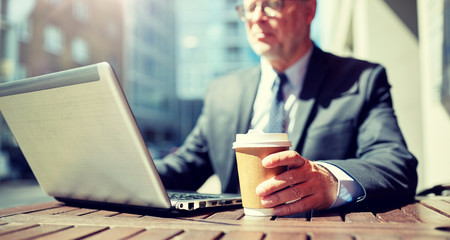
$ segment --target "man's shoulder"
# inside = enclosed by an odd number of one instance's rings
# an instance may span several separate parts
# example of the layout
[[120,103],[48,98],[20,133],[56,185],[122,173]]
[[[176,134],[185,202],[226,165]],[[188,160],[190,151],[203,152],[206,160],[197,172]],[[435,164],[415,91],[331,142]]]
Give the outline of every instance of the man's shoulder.
[[240,79],[240,80],[247,79],[250,77],[259,76],[261,71],[259,64],[258,66],[255,66],[247,68],[235,70],[229,73],[220,76],[213,81],[218,82],[229,80]]
[[385,68],[381,65],[377,63],[352,57],[338,56],[328,52],[323,51],[319,50],[316,54],[316,59],[313,60],[311,70],[314,74],[310,74],[310,81],[316,81],[318,76],[323,76],[324,82],[322,90],[329,96],[334,96],[342,92],[346,92],[350,89],[364,88],[373,89],[373,85],[380,82],[380,81],[387,82],[387,76]]
[[256,66],[248,68],[233,71],[227,74],[220,76],[216,79],[212,80],[209,87],[219,88],[223,88],[227,89],[229,88],[233,88],[237,86],[241,86],[249,82],[254,82],[258,81],[261,73],[260,74],[261,71],[259,66]]
[[230,101],[233,101],[246,94],[250,94],[251,92],[256,91],[260,78],[260,67],[253,67],[248,69],[238,70],[230,73],[219,77],[211,81],[208,86],[205,95],[205,101],[209,101],[213,99],[226,99]]
[[320,49],[318,49],[318,53],[317,54],[321,59],[327,63],[327,65],[337,70],[341,70],[360,69],[375,68],[380,66],[382,66],[378,63],[363,59],[352,56],[340,56],[330,52],[324,51]]

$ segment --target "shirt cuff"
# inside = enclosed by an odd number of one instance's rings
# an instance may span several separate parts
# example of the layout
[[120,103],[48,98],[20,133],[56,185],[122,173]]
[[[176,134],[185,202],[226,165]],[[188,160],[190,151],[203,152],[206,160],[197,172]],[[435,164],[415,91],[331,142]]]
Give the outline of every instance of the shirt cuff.
[[359,198],[364,195],[364,190],[362,186],[349,175],[339,168],[331,164],[322,162],[315,162],[315,164],[318,164],[326,168],[335,176],[338,181],[338,186],[337,197],[335,201],[328,209],[339,207],[344,205],[355,201]]

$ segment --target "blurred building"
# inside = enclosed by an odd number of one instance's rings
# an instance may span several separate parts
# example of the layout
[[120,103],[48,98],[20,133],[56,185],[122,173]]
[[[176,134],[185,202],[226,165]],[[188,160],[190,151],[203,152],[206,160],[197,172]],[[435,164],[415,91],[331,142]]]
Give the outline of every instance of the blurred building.
[[[112,65],[128,99],[140,128],[146,141],[155,142],[160,144],[150,146],[156,156],[168,151],[179,138],[177,134],[178,125],[175,77],[174,12],[172,1],[142,0],[125,1],[118,0],[1,0],[0,5],[1,18],[0,49],[0,83],[59,71],[105,61]],[[7,168],[18,169],[19,173],[12,173],[13,177],[21,177],[28,166],[4,122],[0,127],[1,145],[2,151],[0,155],[0,176],[9,174]]]
[[175,6],[177,14],[177,44],[178,48],[177,61],[177,93],[180,99],[180,110],[182,118],[180,124],[180,133],[184,136],[189,133],[201,110],[202,101],[206,89],[210,81],[219,76],[230,72],[259,64],[259,58],[254,54],[249,45],[246,38],[244,23],[239,20],[235,7],[242,2],[239,0],[224,0],[220,1],[196,0],[184,1],[186,0],[178,0]]
[[[142,134],[155,159],[162,157],[181,143],[192,128],[201,110],[204,91],[209,82],[216,77],[231,71],[257,64],[258,59],[251,50],[247,42],[243,23],[239,21],[235,8],[237,0],[210,1],[200,0],[187,1],[131,0],[111,0],[106,2],[102,0],[0,0],[0,7],[2,19],[0,39],[1,82],[11,81],[105,61],[109,62],[114,68],[129,102]],[[2,149],[8,148],[8,153],[14,165],[20,154],[7,127],[1,127]],[[12,155],[13,147],[17,153]]]
[[[123,13],[121,0],[109,0],[107,5],[104,1],[70,0],[34,0],[22,1],[2,0],[1,4],[2,20],[0,52],[0,76],[1,82],[11,81],[50,73],[105,61],[109,62],[114,68],[118,77],[123,80]],[[15,170],[11,174],[15,177],[26,177],[31,174],[21,152],[3,121],[0,127],[2,155],[3,163],[9,158],[9,167]],[[6,163],[2,167],[8,167]]]
[[124,1],[125,22],[124,33],[125,40],[124,44],[125,54],[124,59],[125,77],[127,81],[123,86],[125,92],[141,131],[154,157],[158,158],[168,153],[180,140],[178,121],[179,117],[178,106],[178,100],[176,92],[176,47],[175,43],[176,33],[174,6],[173,0],[134,0],[132,1]]
[[[5,31],[5,46],[2,56],[2,81],[8,81],[45,74],[104,61],[111,62],[118,76],[122,78],[123,68],[122,64],[123,48],[118,46],[123,46],[123,17],[121,0],[110,0],[107,5],[103,1],[69,0],[34,0],[27,3],[34,6],[29,15],[15,21],[6,23],[7,27]],[[6,15],[15,15],[20,9],[11,5],[19,5],[14,1],[4,1],[3,8],[11,10],[15,12],[7,12]]]

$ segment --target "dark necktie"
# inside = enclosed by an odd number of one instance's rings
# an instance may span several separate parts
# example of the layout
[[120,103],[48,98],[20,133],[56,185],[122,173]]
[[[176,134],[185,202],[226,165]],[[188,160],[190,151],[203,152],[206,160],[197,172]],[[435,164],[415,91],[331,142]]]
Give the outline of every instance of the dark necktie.
[[270,110],[270,115],[269,122],[265,130],[266,133],[280,133],[284,132],[285,116],[284,105],[283,86],[288,80],[284,73],[279,73],[277,78],[274,83],[274,85],[272,90],[275,96],[272,103]]

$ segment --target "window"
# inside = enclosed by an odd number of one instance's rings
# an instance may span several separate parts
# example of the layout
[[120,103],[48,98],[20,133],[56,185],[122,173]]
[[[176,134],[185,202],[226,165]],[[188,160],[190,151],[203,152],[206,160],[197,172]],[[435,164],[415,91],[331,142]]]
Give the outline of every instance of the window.
[[83,0],[78,0],[73,2],[73,14],[75,18],[81,21],[87,21],[89,17],[89,9],[85,1]]
[[29,20],[25,20],[18,25],[19,39],[24,42],[30,42],[31,39],[33,34],[32,33],[32,29],[31,24],[33,23]]
[[230,6],[234,6],[238,4],[240,2],[236,0],[227,0],[227,4]]
[[226,23],[226,31],[227,31],[231,34],[238,34],[239,32],[240,23],[236,21],[230,21]]
[[63,1],[61,0],[47,0],[48,3],[55,6],[61,3]]
[[119,37],[119,31],[120,31],[118,26],[117,25],[114,21],[110,21],[107,25],[106,31],[109,37],[111,38],[115,38]]
[[80,64],[84,64],[88,63],[90,59],[89,52],[89,48],[87,43],[86,42],[86,41],[79,37],[75,37],[72,41],[71,47],[72,57],[72,58],[76,63]]
[[443,34],[443,80],[441,90],[441,100],[446,110],[450,115],[450,1],[445,1],[444,10]]
[[238,61],[240,59],[241,49],[238,47],[233,46],[231,47],[227,47],[226,50],[226,61]]
[[57,27],[53,25],[47,25],[44,30],[44,49],[49,52],[57,55],[61,53],[62,53],[63,49],[64,40],[62,31]]

